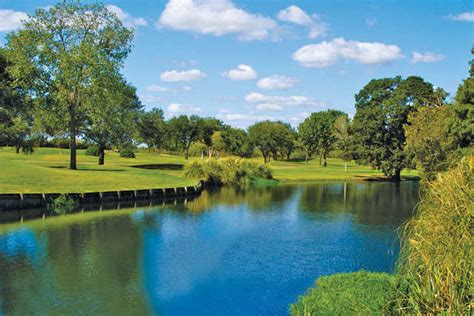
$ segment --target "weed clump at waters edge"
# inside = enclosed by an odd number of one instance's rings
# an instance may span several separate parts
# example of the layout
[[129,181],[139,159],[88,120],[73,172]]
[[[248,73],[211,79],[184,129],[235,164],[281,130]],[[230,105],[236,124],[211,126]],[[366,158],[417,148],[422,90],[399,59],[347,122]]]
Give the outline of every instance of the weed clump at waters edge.
[[78,205],[77,202],[73,199],[63,194],[56,198],[55,198],[49,206],[54,213],[58,215],[71,213],[75,211]]
[[455,168],[439,175],[435,181],[424,183],[421,200],[413,217],[402,228],[400,256],[397,263],[397,274],[391,275],[382,273],[358,272],[325,276],[318,279],[315,288],[311,289],[294,304],[290,306],[291,315],[344,315],[348,314],[375,315],[389,314],[432,315],[442,314],[457,315],[469,315],[474,307],[472,296],[474,292],[474,251],[473,234],[474,220],[473,157],[463,159]]
[[235,185],[239,186],[249,184],[258,181],[269,180],[273,178],[271,170],[265,165],[260,164],[242,159],[234,158],[224,158],[216,160],[212,159],[204,160],[197,160],[193,161],[186,166],[184,173],[186,177],[192,178],[196,178],[203,181],[205,185],[212,186],[231,185]]

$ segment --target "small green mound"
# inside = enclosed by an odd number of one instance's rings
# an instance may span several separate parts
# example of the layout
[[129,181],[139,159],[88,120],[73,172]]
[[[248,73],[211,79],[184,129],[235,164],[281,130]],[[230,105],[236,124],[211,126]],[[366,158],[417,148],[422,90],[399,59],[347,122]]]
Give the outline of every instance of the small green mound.
[[274,179],[257,178],[252,180],[251,185],[255,187],[266,187],[277,186],[279,183],[279,181]]
[[358,272],[337,274],[320,277],[316,282],[316,287],[309,289],[305,295],[299,297],[298,301],[290,306],[291,315],[351,315],[355,314],[364,315],[383,315],[387,309],[390,301],[393,297],[396,289],[396,276],[383,273],[374,273],[363,271]]

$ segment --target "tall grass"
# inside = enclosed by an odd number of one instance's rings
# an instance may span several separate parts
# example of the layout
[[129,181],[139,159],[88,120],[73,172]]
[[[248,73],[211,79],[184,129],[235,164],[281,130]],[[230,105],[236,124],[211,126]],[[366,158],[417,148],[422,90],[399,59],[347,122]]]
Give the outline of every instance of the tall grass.
[[196,178],[203,181],[208,185],[242,185],[247,184],[257,179],[272,179],[272,175],[271,171],[267,166],[243,159],[235,158],[225,158],[221,159],[196,160],[188,164],[185,168],[185,176],[192,178]]
[[406,225],[403,230],[401,251],[397,269],[400,276],[400,282],[395,302],[396,311],[401,314],[469,314],[473,308],[474,260],[473,237],[474,221],[473,196],[473,170],[472,166],[473,158],[463,160],[454,168],[447,172],[439,174],[436,180],[430,183],[426,183],[422,192],[422,198],[415,215]]

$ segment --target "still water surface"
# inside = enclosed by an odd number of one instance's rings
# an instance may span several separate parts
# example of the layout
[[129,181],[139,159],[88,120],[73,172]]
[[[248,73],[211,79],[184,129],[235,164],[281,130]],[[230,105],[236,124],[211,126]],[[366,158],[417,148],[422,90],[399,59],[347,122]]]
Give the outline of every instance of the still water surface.
[[287,314],[289,305],[312,284],[318,276],[361,269],[392,272],[398,253],[397,227],[409,217],[418,198],[418,187],[416,183],[406,182],[399,185],[391,183],[347,183],[284,185],[268,188],[253,188],[242,191],[226,188],[204,193],[196,199],[183,204],[115,211],[90,212],[16,224],[0,225],[0,314],[106,314],[223,315]]

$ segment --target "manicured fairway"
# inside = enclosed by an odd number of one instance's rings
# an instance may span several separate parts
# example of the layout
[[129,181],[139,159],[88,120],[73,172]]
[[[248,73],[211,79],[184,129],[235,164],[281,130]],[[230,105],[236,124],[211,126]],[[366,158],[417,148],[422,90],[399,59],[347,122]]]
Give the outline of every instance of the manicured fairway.
[[[134,165],[147,164],[186,164],[187,162],[183,157],[166,155],[159,155],[155,153],[137,153],[135,159],[120,158],[117,152],[107,152],[104,166],[97,165],[97,157],[86,156],[83,151],[78,151],[78,171],[68,170],[69,151],[50,148],[37,148],[32,155],[16,154],[12,148],[0,148],[0,193],[17,193],[36,192],[40,193],[57,192],[81,192],[172,187],[194,185],[197,180],[184,178],[182,170],[153,170],[130,167]],[[328,167],[321,167],[318,160],[313,160],[307,163],[303,161],[281,161],[271,162],[270,166],[276,179],[285,182],[358,180],[361,176],[377,176],[381,173],[367,167],[349,163],[347,173],[344,169],[344,161],[337,159],[328,159]],[[260,158],[254,161],[262,162]]]

